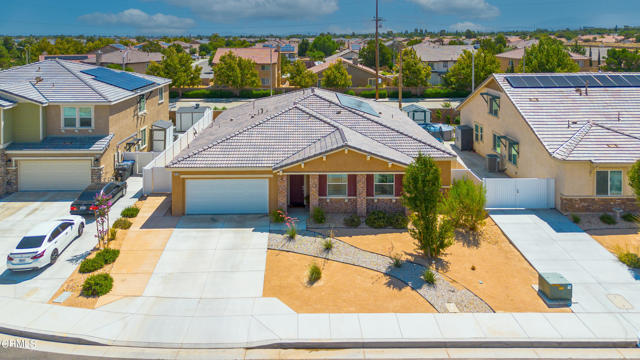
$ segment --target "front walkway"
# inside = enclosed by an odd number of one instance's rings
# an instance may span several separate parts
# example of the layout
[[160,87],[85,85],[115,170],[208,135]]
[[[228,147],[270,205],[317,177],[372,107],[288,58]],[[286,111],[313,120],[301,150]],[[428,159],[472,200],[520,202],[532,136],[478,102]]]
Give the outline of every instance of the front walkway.
[[573,284],[573,303],[571,308],[575,313],[594,312],[636,313],[640,311],[640,281],[628,267],[617,260],[617,258],[564,216],[555,210],[497,210],[491,212],[490,216],[527,260],[539,272],[558,272]]

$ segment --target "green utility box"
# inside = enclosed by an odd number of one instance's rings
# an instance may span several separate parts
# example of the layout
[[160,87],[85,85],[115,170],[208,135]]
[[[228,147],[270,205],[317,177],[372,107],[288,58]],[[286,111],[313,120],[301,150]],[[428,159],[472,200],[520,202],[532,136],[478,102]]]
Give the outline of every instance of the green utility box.
[[558,273],[539,273],[538,283],[539,291],[543,294],[550,300],[566,300],[571,301],[572,297],[572,284],[568,282],[568,280]]

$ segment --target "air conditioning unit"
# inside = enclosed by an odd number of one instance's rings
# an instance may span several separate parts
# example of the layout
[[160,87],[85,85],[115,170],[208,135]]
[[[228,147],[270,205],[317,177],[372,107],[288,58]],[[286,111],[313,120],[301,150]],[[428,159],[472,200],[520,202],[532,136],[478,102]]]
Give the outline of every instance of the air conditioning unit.
[[489,154],[486,156],[487,164],[487,170],[490,172],[499,172],[501,168],[500,166],[501,160],[500,156],[496,154]]

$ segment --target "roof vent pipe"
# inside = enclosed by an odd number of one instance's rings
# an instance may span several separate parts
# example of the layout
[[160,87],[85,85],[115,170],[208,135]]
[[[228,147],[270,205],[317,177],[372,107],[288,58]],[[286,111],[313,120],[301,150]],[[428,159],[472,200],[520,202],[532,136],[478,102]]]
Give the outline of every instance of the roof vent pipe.
[[588,87],[589,83],[588,85],[588,80],[586,80],[585,83],[585,96],[588,96]]

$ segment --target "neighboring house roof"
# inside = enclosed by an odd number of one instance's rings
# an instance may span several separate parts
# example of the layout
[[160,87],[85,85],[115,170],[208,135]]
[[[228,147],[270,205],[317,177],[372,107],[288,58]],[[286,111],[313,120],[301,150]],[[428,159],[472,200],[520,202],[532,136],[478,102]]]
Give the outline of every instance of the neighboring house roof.
[[435,45],[428,43],[421,43],[413,46],[412,47],[420,59],[425,62],[452,61],[456,61],[463,54],[464,50],[473,51],[475,46],[471,45]]
[[42,152],[63,150],[72,151],[78,151],[105,152],[114,136],[114,134],[110,134],[106,136],[49,136],[45,138],[40,142],[26,143],[12,143],[7,147],[6,151],[44,151]]
[[114,103],[138,94],[163,85],[169,84],[172,80],[143,74],[133,73],[126,74],[153,82],[154,84],[132,91],[97,80],[94,76],[84,73],[83,71],[99,68],[118,74],[122,71],[108,69],[91,65],[55,59],[38,62],[18,67],[11,68],[0,72],[0,93],[7,93],[39,104],[58,103]]
[[[640,159],[640,87],[588,87],[588,95],[579,94],[574,87],[558,88],[513,88],[505,78],[514,74],[495,74],[487,81],[495,80],[522,115],[524,119],[549,153],[557,159],[591,161],[597,163],[628,163]],[[533,76],[548,75],[552,77],[590,75],[619,75],[612,73],[582,73],[560,74],[518,74],[518,76]],[[624,73],[632,75],[640,75],[640,73]],[[478,91],[484,91],[482,85]]]
[[15,105],[17,103],[13,101],[5,98],[0,97],[0,108],[9,108]]
[[[356,64],[351,61],[347,59],[341,58],[335,58],[330,61],[327,61],[309,68],[310,71],[317,74],[327,69],[328,67],[337,62],[340,61],[349,66],[360,70],[366,72],[375,77],[375,70],[361,64]],[[379,74],[379,77],[384,79],[385,78],[391,79],[391,77],[386,75]]]
[[272,64],[277,63],[278,59],[278,52],[272,49],[268,48],[219,48],[216,52],[214,57],[212,63],[215,64],[219,63],[220,57],[230,52],[236,56],[244,58],[253,60],[257,64]]
[[409,104],[411,105],[404,106],[402,109],[402,111],[406,112],[423,111],[430,112],[430,110],[422,106],[415,104]]
[[[125,63],[128,64],[142,63],[155,62],[159,62],[163,60],[164,56],[162,53],[156,52],[146,52],[135,49],[129,49],[124,51],[122,50],[102,54],[101,63],[112,64],[123,64],[123,57],[126,53]],[[94,57],[83,61],[90,64],[96,64],[96,58]]]
[[337,53],[327,57],[327,58],[324,59],[327,61],[332,61],[338,58],[345,58],[345,56],[351,53],[352,54],[356,57],[358,56],[358,52],[354,50],[350,49],[346,49]]
[[[515,48],[517,49],[510,50],[496,55],[496,57],[510,59],[522,59],[524,55],[525,49],[526,48]],[[572,52],[568,52],[570,56],[573,60],[587,60],[590,58],[584,55]]]
[[[271,168],[275,170],[346,147],[399,164],[407,165],[420,153],[439,159],[452,159],[455,155],[411,120],[401,110],[369,100],[342,95],[340,99],[335,92],[313,88],[262,99],[224,111],[216,120],[215,125],[204,130],[193,140],[188,149],[182,151],[168,166],[172,168]],[[347,101],[359,104],[365,109],[379,114],[375,116],[342,103]]]

